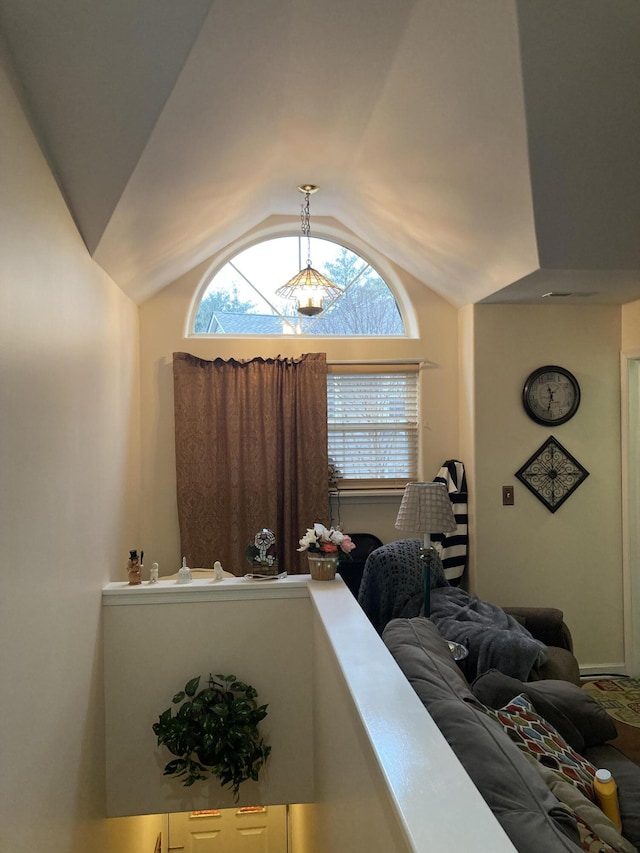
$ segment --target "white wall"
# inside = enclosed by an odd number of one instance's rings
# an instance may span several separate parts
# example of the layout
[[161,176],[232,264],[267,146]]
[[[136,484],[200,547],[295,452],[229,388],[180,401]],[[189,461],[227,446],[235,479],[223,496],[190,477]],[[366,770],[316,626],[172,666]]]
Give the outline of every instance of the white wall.
[[[478,595],[501,604],[544,605],[561,607],[573,634],[578,658],[582,666],[606,669],[623,663],[623,617],[620,442],[620,378],[621,314],[619,306],[484,306],[476,306],[474,322],[475,512],[475,576]],[[551,434],[591,473],[574,494],[553,514],[513,476],[517,470]],[[522,386],[530,372],[543,364],[559,364],[574,372],[581,386],[582,402],[573,420],[552,429],[536,424],[525,414],[521,401]],[[502,507],[501,485],[515,485],[515,506]]]
[[637,612],[640,599],[640,530],[638,522],[640,517],[640,444],[637,439],[640,432],[640,300],[624,306],[622,312],[622,346],[623,356],[621,361],[623,385],[622,414],[623,426],[623,538],[625,597],[625,631],[629,662],[629,674],[635,677],[640,676],[640,617]]
[[[28,126],[0,56],[0,398],[2,414],[0,429],[0,649],[0,683],[2,687],[2,724],[0,728],[0,850],[16,853],[47,849],[53,853],[128,853],[126,844],[110,844],[111,825],[104,820],[104,762],[100,625],[101,586],[111,575],[119,572],[137,527],[138,445],[137,309],[90,259]],[[154,850],[152,843],[139,851]]]
[[[395,266],[387,266],[415,307],[419,337],[402,341],[263,339],[188,339],[184,333],[190,306],[213,259],[179,279],[141,307],[141,362],[143,514],[142,528],[145,545],[166,574],[175,571],[180,559],[176,511],[171,352],[184,349],[206,358],[296,355],[309,348],[326,350],[329,360],[379,358],[425,358],[436,366],[423,371],[423,477],[431,480],[445,458],[458,457],[466,464],[470,492],[470,569],[468,582],[472,590],[497,603],[551,605],[563,609],[574,636],[579,664],[598,670],[624,667],[620,441],[620,386],[621,308],[617,306],[468,306],[458,311]],[[551,433],[591,471],[588,479],[554,516],[515,479],[515,472]],[[547,362],[565,365],[578,376],[584,394],[580,410],[572,420],[553,431],[537,425],[526,416],[521,405],[521,388],[530,371]],[[362,501],[340,501],[340,519],[346,530],[377,533],[384,542],[399,537],[394,525],[399,499],[368,498]],[[502,507],[501,485],[515,485],[516,506]],[[603,619],[608,629],[597,638],[592,626]],[[627,328],[635,326],[629,309]]]
[[203,688],[209,674],[234,674],[257,689],[259,702],[269,704],[268,714],[259,729],[273,750],[259,782],[245,782],[240,792],[242,806],[308,802],[313,799],[312,644],[309,626],[311,617],[305,582],[301,581],[303,597],[285,597],[295,590],[293,577],[267,588],[261,601],[246,596],[264,585],[237,579],[218,586],[204,580],[187,588],[192,599],[146,603],[155,594],[180,598],[183,589],[171,581],[163,581],[156,587],[142,586],[127,597],[128,604],[121,605],[122,598],[108,598],[104,613],[107,744],[107,812],[115,816],[233,807],[233,795],[213,778],[185,789],[180,780],[165,778],[162,771],[172,756],[163,748],[158,748],[152,726],[189,679],[201,675]]
[[622,306],[622,348],[625,352],[640,348],[640,299],[638,301]]
[[[184,348],[204,357],[299,354],[299,341],[189,341],[183,335],[185,316],[205,266],[192,272],[143,306],[141,324],[143,499],[138,494],[137,309],[89,258],[19,106],[4,68],[0,68],[0,394],[3,416],[0,431],[2,585],[0,591],[0,630],[3,722],[0,736],[3,771],[0,787],[0,850],[123,853],[144,848],[118,823],[104,821],[103,736],[99,630],[100,590],[105,580],[123,578],[126,548],[142,546],[166,574],[177,568],[179,558],[173,466],[171,352]],[[483,306],[462,312],[461,374],[458,365],[455,309],[397,269],[417,310],[421,339],[384,345],[361,342],[326,342],[329,358],[425,357],[437,363],[425,377],[424,477],[430,477],[445,457],[458,455],[459,443],[480,461],[469,483],[476,498],[473,555],[480,592],[504,602],[558,604],[567,612],[582,663],[619,661],[622,652],[619,484],[619,309],[532,309],[528,307]],[[564,363],[580,377],[584,395],[580,412],[557,436],[591,471],[590,478],[554,517],[519,485],[514,508],[501,508],[499,490],[546,433],[527,420],[515,401],[527,372],[547,361]],[[622,347],[640,346],[640,303],[623,308]],[[369,530],[389,529],[390,506],[368,515]],[[149,820],[144,842],[155,840],[156,821]],[[143,538],[134,540],[141,510]],[[600,619],[606,621],[607,631],[591,631]],[[463,418],[458,419],[458,375]],[[343,520],[349,528],[350,510],[343,508]],[[362,509],[352,515],[361,528]]]
[[[389,262],[381,271],[397,281],[414,305],[420,337],[412,339],[302,339],[287,337],[269,339],[231,338],[200,339],[186,338],[184,333],[192,301],[208,269],[216,259],[211,259],[172,284],[142,305],[140,311],[142,454],[142,531],[147,562],[159,561],[161,574],[170,574],[178,569],[180,554],[176,504],[172,356],[173,351],[187,351],[203,358],[243,358],[299,355],[303,352],[325,351],[329,360],[428,358],[435,366],[421,371],[421,388],[423,395],[422,476],[432,480],[445,459],[455,457],[458,452],[457,345],[457,310]],[[390,501],[358,503],[342,501],[340,515],[345,530],[376,533],[385,541],[398,536],[393,527],[400,498]],[[292,230],[300,226],[292,222]]]
[[[104,594],[106,664],[108,796],[111,814],[171,808],[182,811],[231,806],[231,794],[213,778],[185,789],[179,781],[161,776],[169,754],[156,746],[151,723],[169,704],[169,698],[188,678],[213,666],[252,683],[270,709],[259,730],[274,749],[258,781],[242,783],[240,805],[299,801],[292,810],[292,842],[295,853],[406,853],[431,849],[513,853],[513,847],[361,608],[340,580],[327,583],[291,576],[272,585],[230,578],[218,583],[200,580],[186,588],[169,581],[132,588],[124,582],[109,585]],[[466,821],[461,821],[451,802],[464,802]]]

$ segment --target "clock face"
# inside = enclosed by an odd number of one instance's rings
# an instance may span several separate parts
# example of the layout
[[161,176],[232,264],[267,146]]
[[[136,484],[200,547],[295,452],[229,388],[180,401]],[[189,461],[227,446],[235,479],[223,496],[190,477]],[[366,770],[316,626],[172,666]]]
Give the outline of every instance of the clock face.
[[523,388],[523,404],[526,412],[535,422],[546,425],[553,424],[561,424],[569,420],[577,411],[580,401],[580,389],[576,378],[566,369],[553,365],[549,365],[537,369],[528,377]]

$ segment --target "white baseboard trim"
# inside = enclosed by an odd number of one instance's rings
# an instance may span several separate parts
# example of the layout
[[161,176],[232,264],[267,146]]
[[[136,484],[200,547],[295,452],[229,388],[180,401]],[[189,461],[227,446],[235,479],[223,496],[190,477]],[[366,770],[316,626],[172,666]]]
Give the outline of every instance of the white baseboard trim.
[[580,673],[581,679],[586,680],[600,678],[605,678],[608,676],[625,676],[628,674],[624,663],[608,663],[604,664],[580,665]]

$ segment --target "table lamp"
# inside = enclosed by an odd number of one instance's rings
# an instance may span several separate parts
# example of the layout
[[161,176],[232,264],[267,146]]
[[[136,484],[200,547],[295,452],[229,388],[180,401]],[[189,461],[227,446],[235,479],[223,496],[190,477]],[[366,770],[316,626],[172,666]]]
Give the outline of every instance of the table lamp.
[[416,533],[421,532],[424,536],[422,558],[424,565],[424,615],[428,616],[430,612],[430,574],[431,554],[435,553],[435,547],[430,535],[435,534],[453,532],[457,526],[446,484],[437,482],[413,482],[406,485],[395,524],[396,529]]

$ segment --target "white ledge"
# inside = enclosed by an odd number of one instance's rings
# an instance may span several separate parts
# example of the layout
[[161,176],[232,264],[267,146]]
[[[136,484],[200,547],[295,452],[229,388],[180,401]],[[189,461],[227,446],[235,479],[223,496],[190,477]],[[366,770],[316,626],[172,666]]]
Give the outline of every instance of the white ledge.
[[[381,825],[398,828],[393,851],[472,850],[476,853],[516,853],[514,848],[410,684],[344,583],[313,581],[309,575],[291,575],[278,580],[258,581],[241,578],[197,579],[186,585],[169,580],[132,586],[125,582],[108,584],[103,590],[103,605],[132,605],[238,601],[254,599],[310,598],[314,621],[303,620],[312,637],[300,636],[311,647],[318,686],[315,701],[326,713],[316,732],[322,746],[334,748],[336,732],[348,732],[352,724],[356,737],[348,742],[358,760],[376,770],[363,781],[352,804],[356,814],[380,806]],[[159,640],[168,648],[182,650],[175,638],[183,635],[184,626],[153,610],[144,615],[113,610],[107,620],[107,655],[109,662],[107,685],[108,725],[117,731],[108,742],[107,756],[111,756],[111,776],[120,792],[122,776],[115,771],[131,762],[131,720],[122,721],[131,711],[131,697],[121,686],[130,682],[139,693],[138,704],[143,708],[154,677],[146,667],[145,682],[140,687],[139,664],[151,645],[156,652]],[[331,794],[344,771],[338,759],[330,764],[319,764],[314,773],[326,788],[322,805],[331,818],[327,832],[339,832],[345,801],[337,801]],[[341,719],[332,719],[333,704],[323,685],[332,685],[331,671],[349,699],[343,729]],[[165,794],[150,801],[148,784],[139,786],[149,814],[169,810]],[[135,772],[156,774],[155,764],[148,770],[148,755],[143,751]],[[137,636],[148,644],[132,662],[128,653]],[[190,811],[190,801],[184,800],[170,811]],[[133,813],[116,807],[110,816],[121,816]],[[156,668],[167,665],[155,657],[148,658]],[[277,664],[286,678],[287,667],[285,659]],[[362,846],[323,848],[361,850]],[[457,806],[464,803],[464,820]],[[199,612],[200,626],[208,623]],[[230,646],[237,640],[225,635]],[[139,725],[138,710],[132,715]]]
[[102,591],[102,599],[104,606],[161,604],[238,600],[288,598],[308,597],[308,584],[312,582],[309,575],[289,575],[283,578],[258,581],[246,578],[234,577],[216,581],[209,578],[192,580],[189,584],[179,584],[174,580],[160,580],[155,583],[144,582],[138,585],[131,585],[127,582],[116,582],[107,584]]
[[[361,609],[342,585],[314,583],[310,588],[311,600],[352,700],[353,705],[387,786],[389,800],[401,825],[410,850],[473,851],[477,853],[515,853],[515,849],[416,693]],[[464,813],[461,818],[460,804],[464,804]]]

